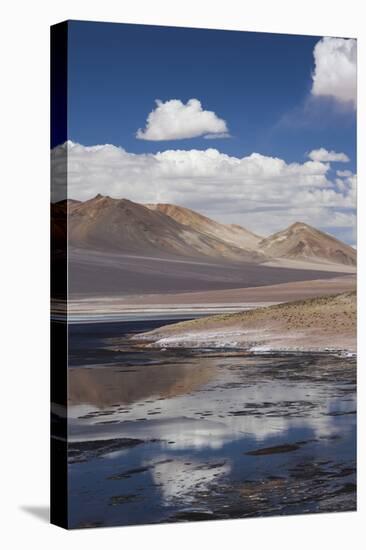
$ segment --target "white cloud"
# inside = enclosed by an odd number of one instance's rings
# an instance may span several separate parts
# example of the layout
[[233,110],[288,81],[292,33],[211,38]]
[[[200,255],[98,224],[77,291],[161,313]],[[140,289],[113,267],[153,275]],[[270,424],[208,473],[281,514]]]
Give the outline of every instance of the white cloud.
[[356,109],[357,81],[357,44],[355,39],[348,39],[325,37],[317,43],[314,49],[314,53],[315,69],[313,75],[312,95],[317,96],[329,96],[334,98],[338,101],[352,104]]
[[329,151],[324,148],[319,148],[321,149],[314,150],[309,153],[308,156],[311,160],[321,162],[349,162],[350,160],[348,156],[344,153],[337,153],[334,151]]
[[227,138],[231,137],[229,133],[225,132],[221,133],[213,134],[208,134],[203,136],[204,139],[218,139]]
[[202,150],[170,150],[154,154],[133,154],[112,145],[102,145],[87,147],[70,142],[52,150],[52,158],[56,184],[54,190],[53,200],[63,199],[63,186],[65,170],[64,152],[67,147],[68,177],[68,190],[70,198],[86,200],[99,193],[118,198],[124,197],[137,202],[169,202],[192,208],[225,223],[238,223],[262,235],[282,229],[293,221],[301,220],[330,232],[336,227],[338,235],[350,235],[355,223],[355,204],[356,176],[352,174],[344,178],[330,179],[330,164],[311,159],[302,163],[286,163],[283,159],[266,156],[256,153],[240,158],[224,154],[213,148]]
[[345,177],[350,177],[352,176],[352,172],[349,170],[337,170],[336,173],[337,176],[342,178]]
[[203,110],[201,103],[198,99],[190,99],[185,105],[182,101],[175,99],[164,102],[156,100],[157,107],[148,116],[145,129],[139,129],[135,135],[139,139],[155,141],[183,139],[203,136],[207,138],[224,137],[229,137],[227,125],[225,121],[221,119],[212,111]]
[[[229,474],[231,469],[230,465],[226,465],[224,461],[208,468],[206,463],[201,463],[190,458],[185,460],[177,460],[171,461],[166,459],[166,456],[162,456],[156,461],[152,471],[153,479],[160,487],[164,503],[167,506],[176,500],[184,504],[194,503],[197,496],[197,492],[206,492],[211,483],[217,484],[221,476]],[[147,466],[151,467],[151,462],[146,462]]]

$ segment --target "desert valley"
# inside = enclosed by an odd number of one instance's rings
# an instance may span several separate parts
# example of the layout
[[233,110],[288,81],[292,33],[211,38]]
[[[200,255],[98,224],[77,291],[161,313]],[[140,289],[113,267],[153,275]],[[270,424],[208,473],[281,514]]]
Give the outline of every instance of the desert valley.
[[[222,224],[185,207],[168,204],[140,204],[124,199],[116,199],[98,195],[92,199],[82,202],[73,200],[63,201],[53,205],[55,243],[64,230],[63,223],[68,220],[69,295],[68,312],[70,321],[93,321],[153,318],[178,320],[212,314],[226,314],[272,306],[281,303],[355,291],[356,250],[332,236],[302,222],[295,222],[287,228],[272,235],[264,237],[254,234],[243,226]],[[324,347],[332,347],[335,341],[343,345],[336,330],[333,334],[325,315],[324,322],[312,327],[317,334],[318,348],[323,346],[319,331],[330,341]],[[231,331],[235,325],[234,337],[217,339],[217,345],[243,341],[238,335],[240,324],[236,316],[225,321]],[[282,332],[282,338],[275,341],[286,348],[286,339],[283,335],[296,328],[288,325],[284,334],[283,322],[279,319],[275,331]],[[355,309],[352,305],[348,316],[350,333],[354,334]],[[256,332],[252,344],[269,346],[269,338],[262,340]],[[64,303],[55,301],[54,312],[62,315]],[[345,347],[355,349],[355,340],[344,337]],[[292,342],[308,339],[303,329],[297,339],[291,336]],[[193,342],[178,335],[180,345]],[[218,328],[223,329],[222,318],[216,317]],[[340,305],[339,315],[343,315],[344,306]],[[200,338],[206,339],[201,329]],[[171,345],[178,340],[169,339]],[[182,330],[191,327],[180,325]],[[309,308],[304,301],[303,309]]]

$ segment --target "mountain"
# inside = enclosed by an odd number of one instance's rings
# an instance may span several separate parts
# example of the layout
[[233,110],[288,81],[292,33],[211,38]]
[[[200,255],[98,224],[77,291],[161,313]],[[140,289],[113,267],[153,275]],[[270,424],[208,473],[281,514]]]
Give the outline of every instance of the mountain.
[[319,261],[352,266],[356,265],[356,252],[352,247],[321,231],[304,223],[296,222],[284,230],[276,233],[260,241],[259,246],[259,250],[269,257]]
[[260,254],[252,250],[247,250],[211,234],[201,232],[194,227],[181,223],[158,209],[151,208],[125,199],[115,199],[97,194],[96,198],[74,205],[69,211],[69,243],[75,247],[88,248],[106,251],[116,251],[141,255],[182,256],[194,258],[207,257],[239,261],[258,262],[264,257]]
[[159,204],[146,204],[149,209],[162,212],[176,221],[181,224],[194,229],[202,233],[219,239],[238,247],[248,250],[253,250],[258,251],[258,244],[263,238],[238,225],[228,225],[217,222],[190,209],[175,205],[158,203]]
[[228,225],[217,222],[192,210],[171,204],[139,204],[126,199],[114,199],[107,196],[98,195],[92,199],[82,202],[70,200],[60,202],[52,205],[52,229],[57,242],[65,239],[65,216],[68,215],[68,232],[69,244],[74,247],[115,253],[119,252],[142,256],[171,257],[205,258],[252,263],[262,263],[269,260],[278,259],[300,260],[302,264],[316,263],[324,265],[342,265],[351,267],[356,265],[356,250],[331,236],[304,223],[295,223],[286,229],[266,238],[262,238],[238,225]]

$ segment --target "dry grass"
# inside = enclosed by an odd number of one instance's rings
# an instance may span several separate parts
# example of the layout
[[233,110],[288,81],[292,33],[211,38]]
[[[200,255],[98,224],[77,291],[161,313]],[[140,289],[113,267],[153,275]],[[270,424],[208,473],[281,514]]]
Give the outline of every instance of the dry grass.
[[335,347],[351,349],[355,349],[356,325],[356,290],[340,294],[319,297],[285,303],[232,314],[222,314],[179,323],[158,329],[145,334],[144,338],[149,338],[153,341],[169,338],[174,342],[174,337],[180,337],[180,345],[184,345],[184,334],[188,343],[203,340],[205,335],[217,334],[217,341],[226,340],[230,334],[234,334],[238,345],[251,344],[274,346],[293,349]]

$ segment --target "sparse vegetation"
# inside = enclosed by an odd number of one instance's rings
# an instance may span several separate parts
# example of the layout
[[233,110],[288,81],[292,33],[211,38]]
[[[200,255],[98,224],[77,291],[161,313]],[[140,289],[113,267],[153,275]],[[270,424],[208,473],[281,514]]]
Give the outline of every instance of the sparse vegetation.
[[139,336],[159,345],[177,345],[191,347],[210,338],[213,344],[215,335],[218,344],[226,342],[231,345],[250,347],[254,344],[263,345],[295,349],[309,348],[313,346],[317,349],[322,349],[328,347],[354,349],[355,345],[356,321],[356,291],[352,291],[334,295],[317,297],[274,305],[236,313],[216,315],[166,326]]

